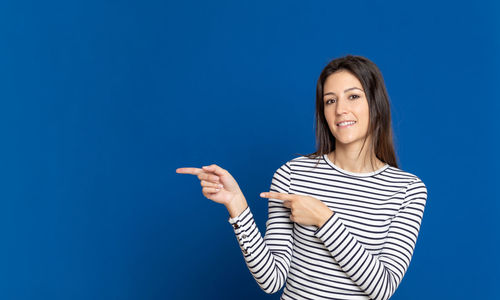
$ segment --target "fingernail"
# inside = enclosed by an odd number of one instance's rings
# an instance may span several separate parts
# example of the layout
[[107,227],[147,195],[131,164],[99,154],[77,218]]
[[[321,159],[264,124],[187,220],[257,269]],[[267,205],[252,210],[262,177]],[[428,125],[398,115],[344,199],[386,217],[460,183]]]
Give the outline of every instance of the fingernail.
[[265,197],[265,193],[260,193],[261,198],[262,197]]
[[224,186],[221,184],[217,185],[221,188]]

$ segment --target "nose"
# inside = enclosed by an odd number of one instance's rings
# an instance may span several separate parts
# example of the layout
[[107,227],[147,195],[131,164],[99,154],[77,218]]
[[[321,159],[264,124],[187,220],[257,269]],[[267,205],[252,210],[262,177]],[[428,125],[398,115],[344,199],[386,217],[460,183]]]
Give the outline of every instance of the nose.
[[340,97],[339,98],[336,104],[335,111],[337,115],[341,115],[347,113],[348,109],[348,105],[344,99]]

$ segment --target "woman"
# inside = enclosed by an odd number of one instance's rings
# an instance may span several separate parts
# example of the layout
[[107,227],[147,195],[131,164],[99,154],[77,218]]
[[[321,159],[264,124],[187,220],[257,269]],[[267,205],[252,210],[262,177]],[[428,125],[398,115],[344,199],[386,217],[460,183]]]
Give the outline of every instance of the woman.
[[228,171],[216,165],[205,166],[201,168],[179,168],[176,172],[196,175],[200,179],[204,197],[225,205],[230,215],[229,222],[233,227],[248,268],[261,288],[268,293],[275,293],[285,285],[281,299],[387,299],[393,295],[409,266],[419,231],[427,197],[427,188],[418,177],[398,168],[392,140],[390,106],[382,75],[376,65],[365,57],[348,55],[331,61],[323,70],[318,80],[316,95],[316,125],[317,151],[311,154],[297,157],[283,164],[274,174],[269,192],[262,193],[260,197],[269,198],[269,217],[266,223],[266,230],[264,238],[256,226],[249,206],[237,183]]

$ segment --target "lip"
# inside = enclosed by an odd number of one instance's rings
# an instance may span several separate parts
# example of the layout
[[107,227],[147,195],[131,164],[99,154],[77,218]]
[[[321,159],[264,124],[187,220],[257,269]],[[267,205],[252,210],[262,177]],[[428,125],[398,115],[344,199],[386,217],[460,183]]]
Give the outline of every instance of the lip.
[[[344,128],[352,126],[356,124],[357,122],[353,120],[344,120],[346,121],[342,121],[335,124],[340,128]],[[346,125],[342,126],[337,125],[344,122],[356,122],[353,124]]]

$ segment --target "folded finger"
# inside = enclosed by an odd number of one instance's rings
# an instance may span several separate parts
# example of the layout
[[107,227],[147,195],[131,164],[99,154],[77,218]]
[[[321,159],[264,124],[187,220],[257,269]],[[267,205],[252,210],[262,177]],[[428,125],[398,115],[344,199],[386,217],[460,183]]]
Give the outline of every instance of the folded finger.
[[202,189],[203,193],[216,193],[220,191],[220,188],[205,187]]
[[200,182],[201,186],[205,187],[222,188],[223,186],[222,184],[209,182],[204,180],[203,180]]

